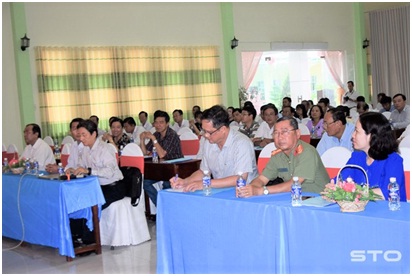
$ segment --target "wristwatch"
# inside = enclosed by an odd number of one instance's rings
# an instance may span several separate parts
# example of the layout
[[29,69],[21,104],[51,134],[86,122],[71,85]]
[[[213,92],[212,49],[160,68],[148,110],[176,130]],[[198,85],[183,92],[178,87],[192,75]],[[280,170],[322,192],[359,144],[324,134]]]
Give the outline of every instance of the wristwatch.
[[267,185],[263,186],[263,193],[264,195],[268,195],[269,193],[269,191],[266,186]]
[[158,142],[156,138],[153,142],[153,144],[159,143]]

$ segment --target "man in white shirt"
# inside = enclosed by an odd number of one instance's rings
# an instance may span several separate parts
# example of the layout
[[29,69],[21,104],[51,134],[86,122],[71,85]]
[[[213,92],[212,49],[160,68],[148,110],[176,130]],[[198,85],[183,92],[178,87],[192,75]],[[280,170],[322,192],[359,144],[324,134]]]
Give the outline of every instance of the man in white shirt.
[[255,138],[251,139],[256,147],[257,146],[263,147],[270,143],[274,141],[273,138],[272,134],[274,129],[274,126],[278,118],[278,111],[275,105],[270,103],[268,104],[263,106],[262,111],[263,111],[263,115],[264,123],[263,121],[256,132]]
[[[95,115],[93,115],[89,117],[90,120],[94,122],[98,127],[99,125],[99,118]],[[106,132],[105,130],[98,128],[97,131],[98,131],[98,135],[99,137],[105,134]]]
[[151,123],[147,121],[148,113],[144,111],[141,111],[139,114],[139,121],[141,122],[141,126],[145,128],[148,131],[150,131],[152,128],[153,127]]
[[52,163],[56,163],[51,147],[45,142],[41,138],[41,130],[38,124],[29,124],[25,126],[24,133],[24,138],[27,145],[24,150],[21,157],[22,158],[34,159],[38,161],[39,165],[39,170],[45,170],[46,164]]
[[183,127],[190,127],[189,121],[185,119],[183,119],[183,111],[179,109],[177,109],[173,111],[173,118],[175,123],[173,124],[172,128],[177,134],[179,130],[180,129]]
[[171,186],[176,189],[183,189],[184,193],[203,189],[202,180],[204,170],[208,170],[213,176],[211,183],[212,188],[234,187],[238,178],[238,173],[241,173],[243,178],[248,183],[257,176],[257,171],[255,153],[251,141],[244,135],[237,131],[230,129],[228,115],[225,109],[221,106],[216,105],[203,111],[202,126],[205,140],[202,149],[202,160],[199,169],[185,179],[172,177],[170,180]]
[[[84,121],[84,119],[80,118],[74,118],[70,123],[70,133],[74,140],[70,148],[70,152],[67,165],[66,165],[65,169],[72,167],[76,167],[79,166],[78,163],[80,159],[84,145],[81,143],[79,134],[77,128],[80,122]],[[47,172],[52,173],[57,173],[58,171],[58,167],[56,163],[54,162],[55,163],[47,164],[46,169]]]
[[356,107],[357,103],[357,98],[359,95],[359,93],[354,90],[354,83],[353,81],[349,81],[347,82],[348,90],[343,96],[342,99],[342,105],[347,106],[350,108],[352,108]]
[[405,128],[410,124],[410,110],[409,105],[406,105],[406,96],[402,94],[396,94],[393,98],[393,102],[395,109],[391,114],[390,119],[391,125],[392,125],[394,129],[398,129]]

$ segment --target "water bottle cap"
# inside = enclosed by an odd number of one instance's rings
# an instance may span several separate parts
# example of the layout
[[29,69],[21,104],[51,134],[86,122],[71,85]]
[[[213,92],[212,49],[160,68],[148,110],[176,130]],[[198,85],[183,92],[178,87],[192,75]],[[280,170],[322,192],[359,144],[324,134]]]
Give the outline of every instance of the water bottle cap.
[[391,183],[396,182],[396,177],[390,177],[390,181]]
[[238,176],[241,176],[243,174],[240,170],[238,173]]
[[210,172],[208,170],[204,170],[203,172],[204,174],[208,174]]
[[298,181],[298,177],[296,176],[294,176],[293,179],[293,181]]
[[58,166],[62,166],[62,163],[58,163]]

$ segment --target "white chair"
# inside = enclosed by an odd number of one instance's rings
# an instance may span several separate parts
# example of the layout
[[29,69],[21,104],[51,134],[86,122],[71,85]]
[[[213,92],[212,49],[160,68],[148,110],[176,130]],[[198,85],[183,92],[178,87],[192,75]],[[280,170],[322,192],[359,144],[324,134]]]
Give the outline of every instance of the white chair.
[[68,162],[68,160],[70,153],[71,146],[72,144],[70,143],[66,143],[62,150],[61,154],[61,158],[60,159],[63,167],[66,167]]
[[302,124],[306,125],[308,121],[312,120],[309,118],[311,117],[305,117],[307,118],[303,118],[301,121]]
[[[400,154],[403,159],[403,163],[405,176],[405,184],[407,199],[408,203],[410,200],[410,148],[408,147],[399,147]],[[405,139],[409,138],[410,137],[406,137]]]
[[305,142],[308,143],[310,143],[310,132],[308,128],[305,124],[301,123],[298,123],[298,126],[301,134],[300,139]]
[[389,121],[391,114],[391,112],[387,111],[383,112],[382,115],[384,115]]
[[3,142],[2,149],[2,160],[4,160],[4,158],[7,158],[7,148],[5,144]]
[[117,149],[113,144],[109,143],[107,143],[110,151],[112,151],[115,156],[117,161],[119,162],[118,150]]
[[[110,245],[112,249],[116,246],[121,246],[136,245],[142,243],[151,239],[144,211],[144,192],[142,186],[142,192],[137,206],[131,206],[131,197],[126,197],[111,204],[106,209],[102,210],[100,222],[100,227],[101,245]],[[144,174],[144,159],[143,154],[139,146],[134,143],[128,143],[125,147],[120,158],[120,167],[138,167]]]
[[13,159],[14,159],[18,160],[19,156],[18,150],[15,144],[10,144],[7,148],[6,157],[8,160],[9,161]]
[[337,176],[337,174],[342,167],[346,165],[347,162],[351,156],[352,152],[348,149],[344,147],[339,146],[330,148],[324,152],[321,156],[322,163],[323,163],[327,171],[330,178],[333,178]]
[[65,136],[62,141],[61,144],[64,145],[68,143],[72,143],[70,144],[74,143],[74,140],[72,136]]
[[276,147],[273,141],[264,147],[260,153],[258,159],[258,165],[257,163],[258,168],[258,172],[261,173],[266,166],[266,165],[269,161],[272,155],[272,151],[276,150]]
[[183,155],[186,157],[196,158],[196,156],[199,150],[200,144],[200,142],[198,136],[192,132],[185,132],[179,137],[180,139],[181,147]]
[[188,127],[181,127],[177,132],[177,133],[179,136],[186,132],[190,132],[193,133],[193,131]]
[[45,136],[43,140],[44,141],[49,145],[49,146],[54,147],[54,142],[52,137],[50,136]]

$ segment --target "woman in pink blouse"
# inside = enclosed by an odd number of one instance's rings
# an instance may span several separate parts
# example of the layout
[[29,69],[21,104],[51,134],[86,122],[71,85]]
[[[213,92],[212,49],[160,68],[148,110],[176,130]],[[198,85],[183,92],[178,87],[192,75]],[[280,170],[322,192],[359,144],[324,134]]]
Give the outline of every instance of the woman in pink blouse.
[[311,134],[311,138],[321,138],[322,135],[324,131],[323,126],[323,121],[324,113],[322,109],[319,105],[314,105],[310,110],[310,116],[311,120],[307,122],[306,126],[307,126]]

